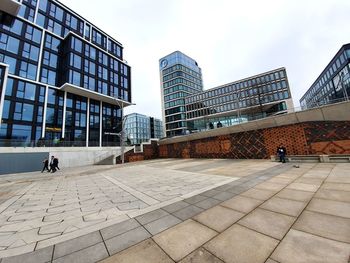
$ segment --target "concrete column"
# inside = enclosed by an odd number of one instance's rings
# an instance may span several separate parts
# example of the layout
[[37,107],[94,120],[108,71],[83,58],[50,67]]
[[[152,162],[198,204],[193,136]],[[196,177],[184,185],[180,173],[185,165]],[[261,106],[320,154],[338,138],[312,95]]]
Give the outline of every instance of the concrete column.
[[2,92],[0,100],[0,127],[1,129],[2,117],[4,104],[6,89],[8,77],[8,73],[9,69],[7,65],[5,68],[4,79],[3,83]]
[[102,147],[102,101],[100,101],[100,135],[99,142],[99,146]]
[[64,91],[64,97],[63,112],[62,130],[62,138],[65,138],[65,128],[66,112],[66,107],[67,93],[68,92]]
[[46,86],[45,94],[44,109],[43,117],[42,132],[42,138],[45,138],[46,121],[47,109],[48,93],[48,86]]
[[90,146],[89,145],[89,126],[90,116],[89,118],[90,112],[90,98],[87,98],[87,117],[86,126],[87,124],[86,129],[86,147]]

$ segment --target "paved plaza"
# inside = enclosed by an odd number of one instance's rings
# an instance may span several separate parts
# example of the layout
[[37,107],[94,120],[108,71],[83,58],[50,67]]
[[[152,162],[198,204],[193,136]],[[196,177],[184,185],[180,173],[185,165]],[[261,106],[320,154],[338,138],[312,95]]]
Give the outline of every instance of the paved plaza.
[[348,263],[350,252],[350,164],[327,164],[303,163],[298,169],[291,164],[283,164],[262,160],[184,159],[162,159],[115,166],[95,166],[62,170],[54,174],[32,173],[0,176],[0,252],[1,262],[108,262],[211,262],[284,263],[313,262]]

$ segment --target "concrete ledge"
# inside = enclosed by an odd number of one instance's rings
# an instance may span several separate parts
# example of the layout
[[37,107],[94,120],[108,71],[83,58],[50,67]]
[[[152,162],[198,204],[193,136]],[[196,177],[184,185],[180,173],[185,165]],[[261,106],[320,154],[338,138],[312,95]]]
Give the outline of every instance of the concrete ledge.
[[[289,162],[304,162],[302,163],[309,162],[330,163],[349,163],[350,161],[350,155],[288,155],[290,156],[286,156],[286,161]],[[271,161],[279,161],[279,157],[275,155],[271,155]]]

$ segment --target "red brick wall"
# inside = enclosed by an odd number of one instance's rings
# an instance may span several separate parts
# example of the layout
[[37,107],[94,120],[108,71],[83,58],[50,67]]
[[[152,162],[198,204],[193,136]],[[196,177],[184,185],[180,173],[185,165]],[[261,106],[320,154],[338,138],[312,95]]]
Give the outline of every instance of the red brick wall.
[[221,158],[244,159],[265,159],[276,153],[276,149],[280,144],[284,144],[287,150],[287,154],[292,155],[325,154],[350,154],[350,121],[331,121],[321,122],[309,122],[264,129],[250,131],[230,134],[171,144],[161,145],[157,146],[157,142],[153,142],[151,145],[144,145],[144,153],[139,153],[127,152],[125,161],[134,161],[161,158]]
[[332,121],[324,122],[310,122],[257,130],[231,134],[178,143],[159,146],[159,157],[166,158],[223,158],[246,159],[261,159],[268,158],[276,153],[276,149],[280,144],[284,144],[289,155],[328,154],[350,154],[350,122],[339,121]]

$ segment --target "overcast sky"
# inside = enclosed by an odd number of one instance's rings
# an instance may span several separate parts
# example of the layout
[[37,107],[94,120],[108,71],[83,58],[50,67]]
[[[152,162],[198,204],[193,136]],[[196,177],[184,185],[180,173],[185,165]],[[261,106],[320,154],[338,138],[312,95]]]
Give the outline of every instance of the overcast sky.
[[161,118],[160,85],[158,59],[174,51],[178,50],[195,59],[202,69],[204,89],[208,89],[280,67],[286,67],[295,107],[299,106],[299,100],[343,44],[350,42],[350,0],[232,0],[100,0],[96,1],[76,0],[60,0],[66,5],[123,44],[124,48],[124,58],[132,68],[132,101],[138,105],[127,108],[126,113],[136,112]]

